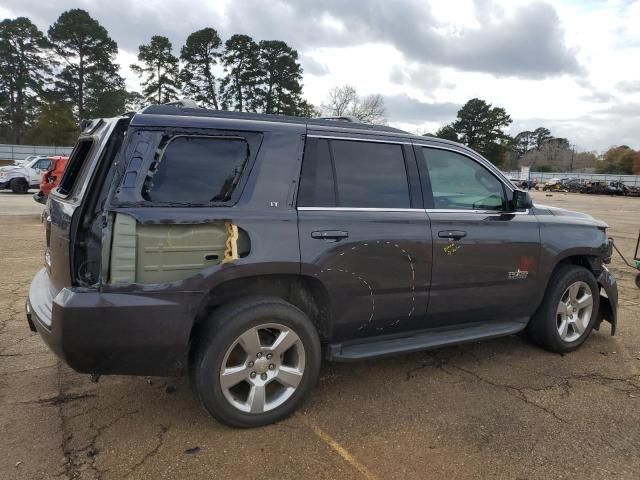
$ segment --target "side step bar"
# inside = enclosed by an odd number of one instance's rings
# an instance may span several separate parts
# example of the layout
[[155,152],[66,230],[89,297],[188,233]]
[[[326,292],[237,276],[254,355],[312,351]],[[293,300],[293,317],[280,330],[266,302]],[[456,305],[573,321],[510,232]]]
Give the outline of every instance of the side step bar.
[[526,327],[528,318],[511,321],[499,322],[492,322],[480,324],[475,323],[459,325],[453,328],[440,328],[428,330],[409,332],[400,335],[396,334],[371,337],[361,340],[330,344],[327,346],[326,355],[328,360],[344,362],[383,357],[403,353],[407,353],[461,344],[469,342],[506,336],[518,333]]

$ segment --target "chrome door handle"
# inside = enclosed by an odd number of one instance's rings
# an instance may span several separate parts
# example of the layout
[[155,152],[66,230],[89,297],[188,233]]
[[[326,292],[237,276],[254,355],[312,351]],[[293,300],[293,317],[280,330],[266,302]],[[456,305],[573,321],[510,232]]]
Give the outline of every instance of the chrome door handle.
[[326,230],[324,231],[315,231],[311,232],[311,237],[315,239],[323,239],[329,241],[337,241],[341,239],[348,238],[349,235],[347,231],[331,230]]
[[439,231],[437,235],[441,238],[447,238],[453,240],[458,240],[462,238],[466,237],[467,233],[465,231],[451,230],[447,230],[443,231]]

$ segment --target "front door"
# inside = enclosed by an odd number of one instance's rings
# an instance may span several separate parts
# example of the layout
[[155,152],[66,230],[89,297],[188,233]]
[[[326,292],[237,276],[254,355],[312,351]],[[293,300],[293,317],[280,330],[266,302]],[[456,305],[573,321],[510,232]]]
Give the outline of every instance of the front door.
[[433,270],[428,314],[430,326],[448,326],[458,323],[514,320],[523,321],[531,312],[531,298],[535,296],[539,264],[539,229],[536,217],[528,212],[512,212],[507,207],[512,191],[497,175],[477,159],[467,155],[462,151],[416,146],[416,154],[428,195],[425,200],[431,224],[433,243]]
[[350,139],[309,137],[305,148],[298,201],[299,234],[302,273],[316,279],[327,289],[331,318],[331,331],[327,333],[334,341],[356,336],[367,336],[392,333],[423,327],[428,297],[431,262],[431,239],[427,217],[422,207],[418,174],[411,145],[381,140],[366,141]]
[[43,158],[34,163],[28,170],[29,174],[29,181],[30,185],[39,185],[41,181],[42,174],[49,168],[51,164],[51,160],[47,158]]

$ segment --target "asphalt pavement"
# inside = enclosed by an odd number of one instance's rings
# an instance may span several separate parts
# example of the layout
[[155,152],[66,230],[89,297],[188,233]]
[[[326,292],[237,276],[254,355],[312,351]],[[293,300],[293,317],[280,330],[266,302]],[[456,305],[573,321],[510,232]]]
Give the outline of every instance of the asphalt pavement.
[[[189,478],[226,479],[360,479],[499,478],[522,479],[553,478],[640,479],[640,291],[633,283],[634,274],[616,257],[611,267],[620,284],[619,334],[611,338],[608,325],[593,334],[579,351],[563,356],[544,352],[519,336],[373,361],[323,365],[319,385],[299,412],[286,421],[260,429],[238,430],[227,428],[208,417],[193,398],[186,378],[103,377],[98,384],[63,365],[27,327],[23,305],[30,280],[41,266],[44,232],[39,216],[42,208],[27,195],[21,196],[0,192],[0,445],[0,479],[98,478],[103,479],[166,479]],[[535,193],[537,202],[584,211],[606,220],[621,249],[630,254],[640,227],[640,199]]]

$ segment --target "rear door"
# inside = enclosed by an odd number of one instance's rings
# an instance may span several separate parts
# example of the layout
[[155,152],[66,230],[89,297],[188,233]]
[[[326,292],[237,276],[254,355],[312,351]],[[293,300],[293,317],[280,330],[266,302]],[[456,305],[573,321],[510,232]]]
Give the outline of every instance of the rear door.
[[328,290],[332,316],[332,339],[339,340],[351,337],[384,334],[419,328],[423,325],[428,298],[431,263],[431,241],[428,220],[423,209],[417,169],[411,145],[395,139],[379,137],[355,138],[311,132],[307,137],[297,204],[302,273],[317,278]]
[[507,207],[513,192],[491,166],[463,150],[455,147],[447,148],[426,145],[414,147],[423,178],[426,194],[425,202],[430,220],[433,240],[433,270],[429,311],[430,326],[450,326],[457,323],[518,320],[530,314],[531,296],[537,293],[540,237],[536,217],[527,211],[511,211]]
[[[77,276],[79,272],[71,273],[71,252],[74,248],[75,235],[72,231],[72,222],[75,213],[82,204],[91,179],[99,161],[111,136],[119,122],[127,123],[129,119],[119,118],[105,120],[98,120],[80,136],[72,152],[58,188],[52,191],[49,197],[45,218],[46,238],[47,244],[45,258],[52,282],[57,290],[72,285],[72,276]],[[102,185],[96,186],[99,190]]]

